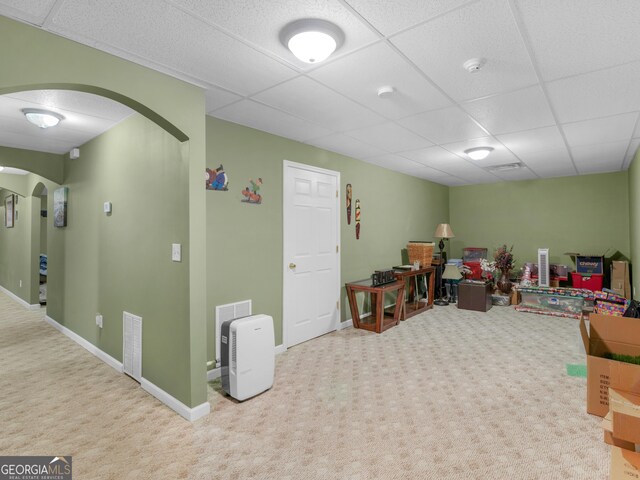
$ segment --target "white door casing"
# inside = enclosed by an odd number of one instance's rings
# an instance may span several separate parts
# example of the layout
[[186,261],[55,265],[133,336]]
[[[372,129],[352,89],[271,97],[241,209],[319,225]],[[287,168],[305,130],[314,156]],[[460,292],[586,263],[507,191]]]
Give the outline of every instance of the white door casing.
[[340,296],[340,234],[339,195],[340,173],[284,160],[283,168],[283,344],[289,347],[337,329],[340,318],[339,300]]

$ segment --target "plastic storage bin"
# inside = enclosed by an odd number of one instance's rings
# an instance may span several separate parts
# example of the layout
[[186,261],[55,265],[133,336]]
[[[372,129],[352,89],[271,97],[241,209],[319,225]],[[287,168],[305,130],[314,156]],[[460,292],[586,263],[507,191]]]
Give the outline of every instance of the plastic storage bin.
[[587,289],[593,291],[602,290],[603,284],[603,275],[601,274],[583,275],[576,272],[572,272],[572,284],[574,288],[580,288]]

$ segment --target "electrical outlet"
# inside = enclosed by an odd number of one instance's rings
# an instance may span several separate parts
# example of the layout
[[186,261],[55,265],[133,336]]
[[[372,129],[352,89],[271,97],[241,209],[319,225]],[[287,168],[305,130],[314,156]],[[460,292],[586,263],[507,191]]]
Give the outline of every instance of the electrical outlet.
[[96,317],[96,324],[99,328],[103,328],[103,317],[101,314],[97,314]]
[[181,262],[181,244],[172,244],[172,261],[177,262]]
[[22,280],[19,280],[19,287],[22,288]]

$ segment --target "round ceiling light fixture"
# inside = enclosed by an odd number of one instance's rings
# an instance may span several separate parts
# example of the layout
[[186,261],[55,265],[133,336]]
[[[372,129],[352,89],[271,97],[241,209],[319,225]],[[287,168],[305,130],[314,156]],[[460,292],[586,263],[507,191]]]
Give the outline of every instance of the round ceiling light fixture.
[[52,127],[57,125],[60,121],[64,119],[64,116],[54,112],[46,110],[40,109],[30,108],[21,109],[22,111],[28,121],[33,124],[40,128],[44,129]]
[[469,156],[473,160],[482,160],[486,158],[494,149],[491,147],[486,146],[484,147],[476,147],[465,150],[464,153]]
[[341,46],[344,41],[344,34],[340,28],[334,24],[325,20],[317,19],[300,19],[287,24],[282,30],[280,34],[280,40],[297,58],[306,63],[312,64],[321,62],[328,58],[331,54]]

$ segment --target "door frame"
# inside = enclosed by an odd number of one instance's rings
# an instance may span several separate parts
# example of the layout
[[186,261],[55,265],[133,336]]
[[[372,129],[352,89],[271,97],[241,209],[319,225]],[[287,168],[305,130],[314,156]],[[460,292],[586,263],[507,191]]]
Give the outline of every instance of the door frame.
[[285,189],[287,172],[289,168],[294,168],[327,175],[334,176],[336,179],[337,194],[336,199],[336,241],[338,248],[336,272],[337,270],[336,289],[336,296],[338,303],[337,307],[338,313],[336,325],[334,330],[337,330],[341,321],[341,256],[342,252],[341,241],[341,181],[340,172],[323,168],[291,161],[284,159],[282,173],[283,184],[282,189],[282,213],[283,215],[282,226],[282,307],[283,345],[285,349],[289,347],[288,339],[291,326],[291,319],[286,317],[286,299],[285,280],[288,268],[285,256],[285,235],[287,224],[285,199]]

